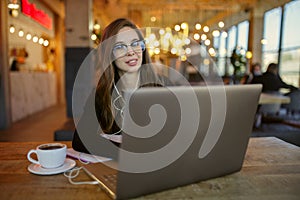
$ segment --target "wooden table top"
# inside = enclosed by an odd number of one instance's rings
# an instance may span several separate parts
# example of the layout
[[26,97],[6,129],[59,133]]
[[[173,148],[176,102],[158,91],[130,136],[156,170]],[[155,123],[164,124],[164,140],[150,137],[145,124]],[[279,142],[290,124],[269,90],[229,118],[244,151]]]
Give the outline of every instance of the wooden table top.
[[[249,143],[242,170],[233,174],[169,190],[141,197],[136,199],[219,199],[291,199],[299,199],[300,195],[300,147],[295,146],[273,137],[266,138],[251,138]],[[62,174],[47,176],[34,175],[27,171],[28,164],[30,164],[26,157],[27,152],[42,142],[0,142],[0,199],[52,199],[58,200],[61,199],[82,199],[87,200],[92,199],[105,200],[110,198],[96,185],[73,185],[69,183],[66,177]],[[83,173],[76,180],[89,180],[88,176]],[[71,142],[64,142],[69,146]]]

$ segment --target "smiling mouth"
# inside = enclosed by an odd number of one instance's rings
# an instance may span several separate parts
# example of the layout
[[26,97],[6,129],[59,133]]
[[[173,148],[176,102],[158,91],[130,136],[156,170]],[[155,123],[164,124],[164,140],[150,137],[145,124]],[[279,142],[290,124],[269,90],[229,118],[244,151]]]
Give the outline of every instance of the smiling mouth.
[[126,62],[126,64],[128,64],[130,66],[135,66],[137,64],[138,60],[139,59],[132,59]]

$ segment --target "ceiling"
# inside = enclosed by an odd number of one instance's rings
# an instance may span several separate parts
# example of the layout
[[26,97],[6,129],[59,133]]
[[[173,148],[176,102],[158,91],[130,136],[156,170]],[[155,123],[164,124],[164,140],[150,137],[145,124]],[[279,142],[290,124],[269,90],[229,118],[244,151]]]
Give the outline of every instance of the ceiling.
[[[186,1],[180,0],[107,0],[93,0],[93,9],[94,17],[103,27],[113,20],[119,17],[127,17],[131,19],[141,27],[148,26],[161,26],[159,27],[173,26],[184,21],[194,25],[197,22],[208,25],[215,23],[227,16],[237,12],[244,12],[254,7],[258,0],[190,0]],[[150,20],[152,16],[156,17],[155,23]]]
[[[273,8],[274,7],[279,6],[291,0],[93,0],[93,11],[94,17],[100,24],[103,28],[116,18],[123,17],[129,18],[141,27],[149,26],[156,27],[165,27],[169,26],[172,27],[176,24],[183,22],[188,22],[189,25],[199,22],[202,24],[210,26],[216,24],[228,16],[235,14],[239,14],[247,13],[255,7]],[[152,22],[150,17],[156,17],[156,21]]]

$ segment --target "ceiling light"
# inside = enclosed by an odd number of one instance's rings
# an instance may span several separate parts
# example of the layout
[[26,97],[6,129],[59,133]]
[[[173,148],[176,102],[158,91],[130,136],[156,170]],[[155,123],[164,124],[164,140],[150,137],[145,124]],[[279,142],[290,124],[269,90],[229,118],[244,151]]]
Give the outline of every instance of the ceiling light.
[[100,30],[101,27],[100,24],[99,24],[96,22],[93,27],[95,30]]
[[199,23],[198,22],[195,26],[196,31],[197,30],[200,30],[201,28],[201,24]]
[[210,48],[208,51],[211,56],[215,56],[216,54],[216,53],[214,48]]
[[10,33],[14,33],[15,31],[15,27],[12,25],[10,25],[9,30]]
[[203,61],[204,66],[205,65],[209,65],[210,63],[209,59],[205,58]]
[[177,49],[176,48],[172,48],[171,51],[172,54],[176,54],[177,53]]
[[91,38],[94,42],[97,38],[96,34],[92,34],[91,37]]
[[197,33],[194,34],[194,39],[197,40],[199,40],[200,39],[200,35]]
[[225,24],[224,23],[223,21],[220,21],[218,24],[219,27],[222,28],[223,28]]
[[38,44],[43,44],[44,40],[43,38],[40,38],[38,42],[40,43]]
[[221,36],[224,38],[227,38],[228,35],[227,32],[222,32]]
[[16,0],[14,1],[12,1],[6,6],[10,9],[19,9],[19,5]]
[[209,46],[211,43],[212,42],[208,39],[206,39],[204,43],[206,46]]
[[19,13],[20,12],[16,9],[11,9],[10,12],[9,12],[12,17],[18,17]]
[[23,37],[24,36],[24,32],[21,28],[18,33],[19,38],[20,37]]
[[151,22],[155,22],[157,20],[155,16],[153,16],[150,18]]
[[246,53],[246,57],[247,59],[251,59],[252,57],[252,52],[251,51],[247,51]]
[[188,24],[185,22],[184,22],[181,24],[181,28],[184,29],[188,28]]
[[207,33],[208,31],[209,33],[209,27],[208,26],[204,26],[203,29],[203,31]]
[[155,40],[153,45],[156,47],[158,47],[160,45],[159,41]]
[[220,35],[220,31],[218,30],[214,30],[212,33],[213,36],[215,37],[219,37]]
[[46,48],[49,44],[49,41],[48,40],[44,40],[43,44]]
[[149,37],[150,42],[151,41],[154,41],[156,38],[155,34],[151,33]]
[[155,48],[154,51],[154,52],[157,56],[160,52],[160,49],[159,48]]
[[188,45],[189,45],[191,41],[190,40],[189,38],[186,38],[184,41],[185,44]]
[[182,42],[180,39],[176,39],[175,41],[175,45],[180,46]]
[[33,41],[34,43],[38,42],[38,37],[36,36],[33,37]]
[[32,36],[30,33],[27,33],[26,38],[27,40],[31,40]]
[[187,59],[186,55],[182,55],[181,57],[181,61],[186,61]]
[[268,42],[267,39],[262,39],[261,42],[261,44],[265,45],[269,43]]
[[164,29],[160,29],[159,32],[160,36],[161,35],[165,34],[165,30]]
[[190,48],[186,48],[185,51],[186,54],[191,54],[191,49]]
[[180,27],[177,23],[177,25],[175,25],[174,30],[176,31],[180,31]]

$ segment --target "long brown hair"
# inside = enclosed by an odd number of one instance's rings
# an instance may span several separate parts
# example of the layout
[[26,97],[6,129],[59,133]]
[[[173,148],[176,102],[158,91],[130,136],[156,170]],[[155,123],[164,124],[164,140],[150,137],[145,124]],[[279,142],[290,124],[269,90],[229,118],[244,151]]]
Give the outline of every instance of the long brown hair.
[[[112,46],[114,41],[114,37],[121,29],[125,27],[129,27],[135,30],[138,35],[139,39],[144,39],[142,34],[134,23],[129,20],[124,18],[121,18],[116,20],[111,23],[104,29],[100,45],[98,51],[99,55],[99,61],[97,65],[100,70],[100,78],[97,85],[95,97],[95,104],[96,114],[101,127],[104,133],[117,133],[120,129],[117,125],[114,119],[114,112],[112,106],[112,96],[113,84],[118,82],[119,78],[120,79],[117,66],[115,65],[113,56],[112,55]],[[142,59],[142,66],[140,69],[140,87],[145,86],[160,86],[162,85],[156,74],[154,72],[151,65],[151,60],[149,55],[147,49],[143,52]]]

